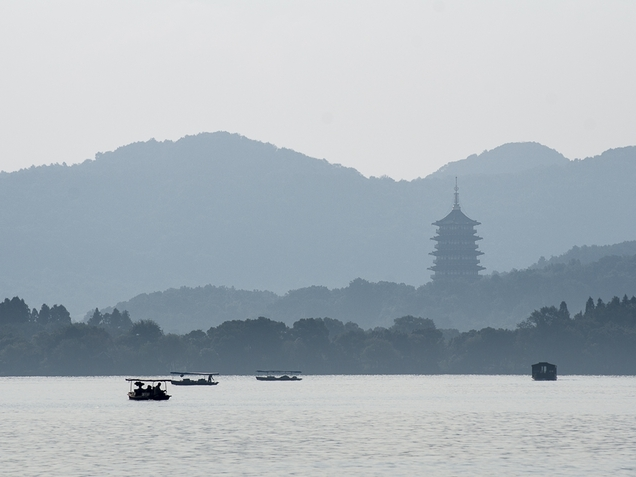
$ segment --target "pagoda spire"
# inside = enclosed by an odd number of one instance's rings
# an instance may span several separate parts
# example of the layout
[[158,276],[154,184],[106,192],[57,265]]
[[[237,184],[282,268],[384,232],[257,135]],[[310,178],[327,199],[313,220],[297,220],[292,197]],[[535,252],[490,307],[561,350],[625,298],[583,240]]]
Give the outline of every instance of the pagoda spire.
[[454,197],[454,201],[453,210],[460,210],[459,199],[459,192],[458,194],[459,189],[457,183],[457,175],[455,178]]

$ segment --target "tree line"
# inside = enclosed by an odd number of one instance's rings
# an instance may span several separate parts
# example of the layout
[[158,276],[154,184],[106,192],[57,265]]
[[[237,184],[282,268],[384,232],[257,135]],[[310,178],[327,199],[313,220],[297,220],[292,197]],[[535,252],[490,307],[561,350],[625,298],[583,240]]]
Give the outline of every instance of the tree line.
[[62,305],[32,309],[18,296],[0,303],[0,375],[164,375],[170,371],[216,371],[222,374],[251,374],[257,369],[300,369],[309,374],[528,374],[532,362],[549,361],[558,365],[560,374],[636,374],[636,299],[625,296],[608,301],[588,299],[584,310],[571,317],[566,303],[535,310],[513,330],[488,327],[461,333],[455,330],[438,329],[432,320],[408,315],[394,319],[392,326],[364,330],[354,323],[330,318],[302,318],[289,325],[263,317],[244,320],[229,320],[207,330],[195,330],[185,334],[166,333],[152,320],[133,321],[127,311],[103,313],[96,309],[85,323],[72,323],[67,311]]

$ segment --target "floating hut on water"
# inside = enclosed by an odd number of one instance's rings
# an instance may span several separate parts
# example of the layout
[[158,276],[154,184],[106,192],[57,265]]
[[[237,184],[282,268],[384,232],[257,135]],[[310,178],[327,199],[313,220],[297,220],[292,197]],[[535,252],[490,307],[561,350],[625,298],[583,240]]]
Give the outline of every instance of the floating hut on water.
[[557,366],[553,364],[546,362],[541,362],[532,365],[532,376],[533,380],[557,380]]

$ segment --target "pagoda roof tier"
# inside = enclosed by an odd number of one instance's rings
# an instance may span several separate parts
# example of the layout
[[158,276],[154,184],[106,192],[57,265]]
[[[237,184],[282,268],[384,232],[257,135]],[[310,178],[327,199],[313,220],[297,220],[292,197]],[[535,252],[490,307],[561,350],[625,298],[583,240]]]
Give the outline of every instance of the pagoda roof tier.
[[439,267],[438,265],[434,265],[427,269],[438,272],[443,272],[439,274],[442,275],[450,271],[461,271],[466,274],[475,273],[478,271],[486,269],[485,267],[478,265],[471,265],[470,269],[466,268],[463,263],[462,266],[453,267],[446,265],[443,267]]
[[476,250],[456,249],[445,249],[443,250],[437,250],[429,253],[429,255],[439,256],[444,257],[451,255],[474,256],[483,255],[484,253],[480,251]]
[[475,257],[469,258],[471,257],[465,257],[467,258],[450,260],[436,261],[433,266],[440,266],[454,268],[461,268],[477,266],[481,261]]
[[482,224],[477,221],[471,219],[466,216],[457,205],[447,216],[440,220],[431,224],[436,226],[453,225],[467,225],[474,226]]
[[466,242],[471,242],[479,240],[482,240],[482,238],[473,233],[474,234],[453,234],[445,233],[442,235],[437,235],[431,238],[431,240],[440,241],[444,241],[442,242],[448,241],[451,239],[462,238],[466,238]]
[[440,250],[469,250],[478,248],[478,244],[474,242],[464,242],[438,241],[434,246],[435,249]]
[[463,248],[438,247],[433,251],[428,253],[435,255],[440,255],[444,256],[449,255],[481,255],[484,253],[479,251],[476,247],[474,248]]

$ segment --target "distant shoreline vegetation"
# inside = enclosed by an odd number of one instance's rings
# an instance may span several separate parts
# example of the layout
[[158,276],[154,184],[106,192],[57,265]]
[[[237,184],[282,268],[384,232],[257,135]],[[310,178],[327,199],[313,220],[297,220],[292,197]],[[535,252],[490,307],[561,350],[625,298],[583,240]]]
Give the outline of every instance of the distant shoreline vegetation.
[[[431,318],[439,328],[454,328],[463,331],[488,327],[513,329],[536,309],[566,301],[573,313],[583,309],[589,295],[608,300],[614,296],[633,295],[636,281],[636,242],[625,242],[611,247],[575,247],[563,256],[552,258],[547,266],[486,275],[475,281],[452,283],[440,283],[430,282],[417,288],[411,285],[382,281],[373,283],[360,278],[351,281],[347,287],[330,289],[324,286],[311,286],[289,291],[284,295],[258,290],[251,291],[218,286],[183,287],[141,294],[103,309],[110,312],[115,309],[126,310],[138,320],[143,319],[156,321],[165,331],[182,334],[194,329],[206,330],[211,326],[217,326],[226,321],[264,316],[291,326],[301,317],[328,317],[345,322],[351,321],[366,329],[380,327],[391,328],[395,317],[410,316]],[[85,322],[94,314],[92,309],[85,317]],[[597,258],[604,253],[611,254]]]
[[21,298],[6,299],[0,303],[0,376],[55,375],[164,375],[174,369],[193,370],[212,369],[223,374],[250,374],[262,368],[301,369],[308,374],[528,374],[530,364],[539,360],[558,363],[560,374],[591,374],[636,375],[636,297],[623,296],[606,302],[589,298],[583,311],[571,317],[566,303],[536,310],[513,330],[488,328],[463,332],[437,329],[433,320],[411,316],[396,318],[392,327],[363,330],[356,323],[327,318],[305,318],[295,321],[292,326],[265,318],[227,321],[206,331],[195,330],[185,334],[166,334],[156,322],[149,320],[132,321],[128,311],[103,313],[96,309],[86,323],[73,323],[63,305],[43,306],[39,310],[31,309]]

